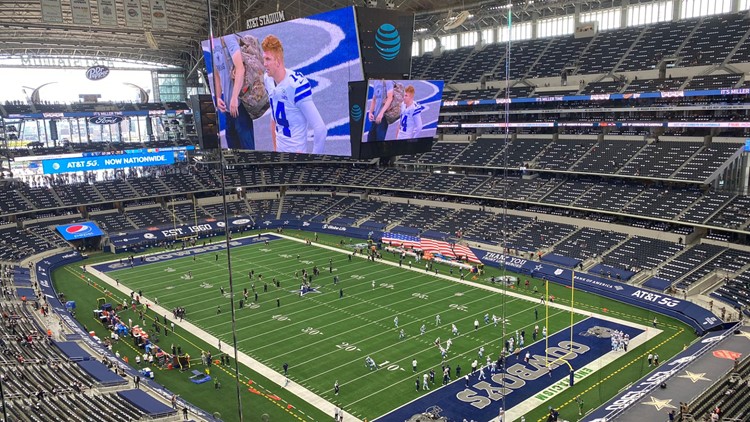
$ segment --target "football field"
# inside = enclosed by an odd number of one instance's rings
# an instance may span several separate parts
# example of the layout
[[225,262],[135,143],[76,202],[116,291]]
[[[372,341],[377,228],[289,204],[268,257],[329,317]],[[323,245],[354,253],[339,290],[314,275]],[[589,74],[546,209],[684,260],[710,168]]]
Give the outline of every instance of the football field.
[[[361,418],[371,420],[414,402],[414,414],[425,409],[424,403],[438,404],[454,415],[474,415],[483,418],[497,410],[469,393],[468,383],[456,377],[457,366],[461,366],[461,377],[468,373],[474,359],[484,364],[488,356],[495,361],[506,340],[524,335],[526,348],[534,343],[533,332],[536,324],[541,328],[532,348],[535,358],[543,357],[546,344],[541,335],[548,309],[549,347],[560,345],[559,349],[576,347],[564,342],[580,332],[609,322],[563,309],[546,307],[536,298],[526,299],[503,294],[500,287],[482,287],[460,283],[457,269],[451,278],[446,267],[441,266],[439,275],[425,271],[423,263],[400,267],[392,262],[373,262],[357,256],[350,259],[347,252],[269,235],[270,241],[235,247],[231,251],[239,350],[281,373],[286,362],[289,366],[289,379]],[[185,307],[187,320],[226,343],[231,345],[230,294],[225,250],[197,252],[186,250],[154,255],[141,263],[138,258],[132,268],[125,264],[110,264],[107,275],[166,308]],[[516,403],[566,377],[568,367],[559,361],[552,366],[563,371],[543,377],[528,375],[524,378],[529,389]],[[611,352],[609,337],[579,345],[578,353],[585,348],[590,358],[579,367]],[[315,265],[321,274],[312,278],[312,291],[300,294],[301,275],[304,268],[311,273]],[[432,369],[436,380],[429,384],[430,391],[418,390],[414,384]],[[488,391],[491,399],[497,401],[499,396],[473,376],[471,391]],[[442,388],[443,364],[450,366],[451,385]],[[369,355],[379,368],[373,371],[364,363]],[[545,287],[535,280],[528,289],[537,288],[542,293]],[[492,377],[488,370],[488,382],[512,382]],[[633,327],[614,324],[611,329],[627,330]],[[510,357],[507,365],[518,363],[518,357]],[[448,348],[445,360],[441,355],[440,347]],[[335,395],[333,385],[340,383],[340,393]],[[633,338],[644,331],[632,329]],[[573,332],[571,322],[582,325]],[[455,336],[452,332],[453,323],[459,331]],[[549,357],[553,360],[566,354],[562,353]],[[412,361],[417,360],[416,373]]]

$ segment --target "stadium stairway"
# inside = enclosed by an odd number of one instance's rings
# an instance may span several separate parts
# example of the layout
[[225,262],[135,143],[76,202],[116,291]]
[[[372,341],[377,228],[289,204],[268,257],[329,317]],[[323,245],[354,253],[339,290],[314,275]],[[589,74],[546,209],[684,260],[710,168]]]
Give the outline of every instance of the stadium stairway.
[[681,58],[681,52],[691,39],[698,31],[702,26],[705,18],[701,18],[697,24],[693,26],[691,32],[685,38],[679,46],[674,53],[674,57]]
[[562,238],[558,241],[548,247],[543,249],[544,254],[550,253],[554,253],[557,246],[565,242],[577,233],[581,231],[582,227],[578,227],[570,233]]
[[451,82],[458,76],[460,72],[469,60],[469,59],[479,50],[475,49],[469,54],[467,54],[463,61],[456,67],[454,72],[450,80],[446,80],[445,82],[446,86]]
[[[722,65],[728,65],[733,57],[742,46],[743,46],[750,36],[750,27],[747,32],[741,37],[739,41],[735,46],[730,52],[722,63]],[[744,76],[743,74],[743,78],[744,80]]]
[[615,175],[620,174],[622,170],[626,168],[636,157],[640,156],[640,155],[646,147],[652,143],[653,143],[653,139],[649,139],[644,145],[642,145],[640,149],[630,156],[630,158],[624,162],[618,170],[614,173]]
[[724,273],[724,274],[713,271],[708,274],[701,279],[692,284],[688,290],[688,294],[691,295],[691,290],[698,293],[700,295],[705,295],[707,303],[711,299],[708,295],[724,283],[723,279],[726,277],[733,279],[742,274],[750,270],[750,264],[748,264],[733,273],[729,274]]
[[632,51],[641,40],[648,31],[644,28],[644,30],[640,31],[638,35],[625,52],[621,56],[617,63],[613,66],[612,73],[614,74],[621,65],[626,59]]
[[[643,271],[639,274],[646,272],[650,273],[648,279],[651,276],[659,277],[660,272],[661,268],[667,265],[699,244],[698,241],[694,243],[688,244],[678,252],[670,256],[667,260],[660,263],[660,264],[649,271]],[[672,280],[672,286],[676,285],[676,280]],[[646,281],[645,280],[639,280],[639,282]],[[680,278],[684,277],[684,273]]]
[[279,196],[279,201],[278,208],[276,214],[276,220],[281,219],[281,217],[283,209],[283,204],[285,200],[286,195],[283,187],[282,186]]
[[586,262],[584,262],[583,269],[585,271],[587,271],[594,266],[602,262],[602,257],[608,254],[614,250],[618,248],[631,239],[631,236],[626,236],[622,241],[614,245],[610,248],[604,251],[594,258],[590,259]]
[[26,204],[29,210],[30,209],[34,209],[35,207],[33,203],[25,196],[22,189],[18,189],[17,191],[16,189],[17,195],[21,197]]
[[675,177],[686,165],[691,164],[694,159],[706,150],[705,146],[699,148],[676,169],[669,177],[671,179]]

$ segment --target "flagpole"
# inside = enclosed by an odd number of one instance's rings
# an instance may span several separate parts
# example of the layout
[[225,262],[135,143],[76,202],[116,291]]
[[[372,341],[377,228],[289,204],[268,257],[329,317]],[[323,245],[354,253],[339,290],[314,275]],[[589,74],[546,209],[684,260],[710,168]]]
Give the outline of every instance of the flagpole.
[[571,277],[571,305],[570,303],[571,310],[570,321],[571,319],[570,326],[570,349],[572,352],[572,348],[574,331],[573,324],[574,326],[574,296],[575,286],[574,288],[575,282],[575,270],[573,270]]

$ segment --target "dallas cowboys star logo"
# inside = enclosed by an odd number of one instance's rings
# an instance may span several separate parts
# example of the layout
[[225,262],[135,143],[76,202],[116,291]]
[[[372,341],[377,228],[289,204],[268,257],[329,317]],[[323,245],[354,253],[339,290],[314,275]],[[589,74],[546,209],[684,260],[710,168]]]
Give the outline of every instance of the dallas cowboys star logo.
[[650,405],[655,407],[657,411],[660,411],[665,408],[671,408],[675,409],[677,408],[669,403],[673,400],[671,399],[662,400],[651,396],[651,401],[649,402],[643,402],[642,404],[646,405]]
[[693,373],[690,371],[685,370],[685,375],[680,375],[677,377],[689,379],[694,383],[701,380],[707,381],[711,381],[710,379],[706,378],[705,377],[705,373]]
[[540,264],[536,266],[535,265],[534,271],[540,271],[542,269],[542,265]]

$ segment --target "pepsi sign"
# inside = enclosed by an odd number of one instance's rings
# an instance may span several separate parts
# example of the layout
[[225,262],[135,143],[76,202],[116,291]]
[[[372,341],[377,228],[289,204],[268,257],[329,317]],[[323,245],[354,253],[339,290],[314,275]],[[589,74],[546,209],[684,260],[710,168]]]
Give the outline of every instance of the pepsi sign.
[[108,76],[110,72],[109,68],[101,65],[92,66],[87,69],[86,74],[86,78],[92,81],[96,81],[101,80]]
[[105,125],[116,124],[122,122],[123,118],[122,116],[97,116],[89,118],[89,123],[99,125]]
[[56,229],[64,239],[69,241],[104,235],[99,227],[93,222],[88,221],[86,222],[81,222],[57,226]]

